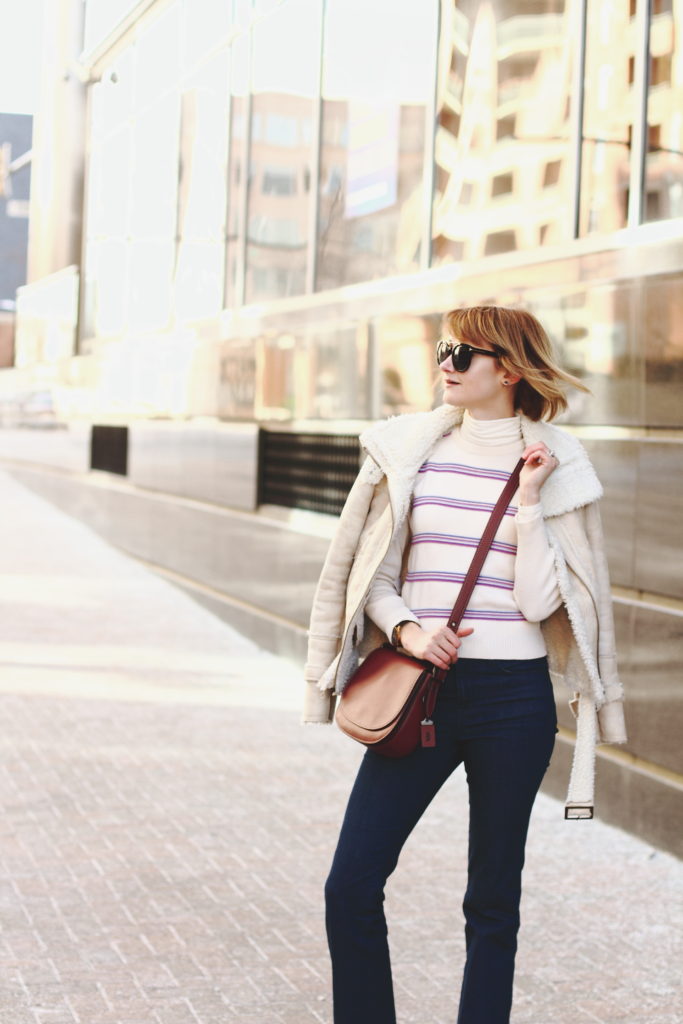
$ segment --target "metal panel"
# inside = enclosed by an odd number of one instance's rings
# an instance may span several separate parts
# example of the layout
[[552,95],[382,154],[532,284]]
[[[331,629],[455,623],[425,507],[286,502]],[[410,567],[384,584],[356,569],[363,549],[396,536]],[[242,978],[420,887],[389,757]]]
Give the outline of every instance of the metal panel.
[[185,423],[160,423],[137,421],[130,424],[130,478],[137,486],[239,509],[253,510],[256,505],[256,458],[258,430],[255,424]]
[[683,443],[661,443],[644,441],[639,446],[635,582],[637,588],[670,597],[683,598],[683,550],[681,546],[681,523],[683,519]]
[[262,430],[260,442],[259,477],[259,504],[270,504],[334,514],[339,514],[358,471],[359,459],[358,438],[354,435],[334,435]]

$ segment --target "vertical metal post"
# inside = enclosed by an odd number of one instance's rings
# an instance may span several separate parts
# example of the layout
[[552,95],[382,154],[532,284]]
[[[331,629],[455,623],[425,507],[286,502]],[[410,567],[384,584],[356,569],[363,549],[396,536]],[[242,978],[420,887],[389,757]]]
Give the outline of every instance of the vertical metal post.
[[371,322],[369,326],[369,339],[368,362],[371,386],[370,386],[368,415],[371,420],[376,420],[382,417],[383,388],[382,371],[382,356],[376,324]]
[[317,267],[317,245],[319,214],[319,181],[321,160],[322,122],[322,80],[325,8],[324,0],[318,0],[320,11],[320,30],[318,36],[318,62],[317,91],[313,99],[312,124],[312,143],[307,242],[307,264],[305,289],[308,294],[315,292]]
[[[423,156],[423,202],[422,229],[420,253],[420,270],[426,270],[431,266],[432,246],[433,214],[435,179],[435,149],[440,42],[441,26],[441,2],[437,1],[432,3],[435,10],[434,40],[431,69],[432,79],[432,87],[425,106],[425,134]],[[453,2],[453,0],[442,0],[442,2]]]
[[646,155],[648,144],[648,104],[649,82],[651,0],[638,0],[635,18],[635,42],[633,91],[635,99],[631,140],[629,197],[628,212],[628,228],[637,227],[643,220]]
[[81,232],[80,245],[80,255],[78,271],[78,303],[75,336],[74,356],[84,354],[84,333],[86,325],[86,305],[89,287],[86,281],[86,268],[88,266],[90,217],[92,154],[93,116],[93,104],[92,85],[97,83],[89,83],[86,93],[84,127],[83,178]]
[[585,95],[586,41],[587,12],[588,0],[575,0],[574,29],[576,40],[576,49],[573,79],[569,129],[572,148],[572,175],[571,198],[572,207],[571,224],[571,236],[574,240],[580,236],[581,191],[583,152]]
[[235,293],[235,304],[237,309],[245,304],[246,278],[247,244],[249,202],[251,186],[251,146],[253,99],[252,95],[254,43],[253,22],[251,17],[246,28],[248,34],[247,45],[248,60],[247,79],[247,94],[245,104],[244,161],[244,188],[241,198],[240,235],[238,245],[238,261],[236,270]]

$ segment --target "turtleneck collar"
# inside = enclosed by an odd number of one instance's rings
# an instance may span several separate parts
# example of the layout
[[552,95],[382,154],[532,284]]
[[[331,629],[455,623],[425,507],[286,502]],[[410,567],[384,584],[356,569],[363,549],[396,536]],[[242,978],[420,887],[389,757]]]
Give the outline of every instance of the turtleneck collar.
[[460,429],[460,440],[473,448],[502,449],[510,450],[519,448],[522,443],[521,421],[518,415],[506,418],[487,420],[476,419],[465,409]]

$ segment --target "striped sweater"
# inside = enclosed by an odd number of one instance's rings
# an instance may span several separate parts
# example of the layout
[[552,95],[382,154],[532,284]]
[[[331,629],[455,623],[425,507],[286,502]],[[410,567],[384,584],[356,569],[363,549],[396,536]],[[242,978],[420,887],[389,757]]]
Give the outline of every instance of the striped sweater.
[[[414,487],[411,511],[406,528],[395,538],[370,593],[366,613],[389,635],[398,622],[409,618],[430,631],[446,622],[489,516],[504,485],[524,449],[518,417],[489,421],[476,420],[466,412],[461,426],[440,439],[421,468]],[[472,627],[475,633],[463,639],[460,658],[536,658],[547,653],[539,623],[561,604],[551,549],[548,544],[540,505],[517,509],[515,498],[505,513],[464,616],[463,625]],[[405,545],[409,544],[406,574],[400,579]]]

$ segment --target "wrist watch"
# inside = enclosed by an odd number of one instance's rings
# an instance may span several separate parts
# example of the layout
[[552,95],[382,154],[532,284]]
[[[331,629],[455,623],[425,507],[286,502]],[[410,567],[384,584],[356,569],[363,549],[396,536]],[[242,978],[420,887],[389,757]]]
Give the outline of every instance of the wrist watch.
[[401,646],[401,631],[403,626],[408,623],[414,620],[403,620],[393,627],[391,638],[391,645],[397,648]]

